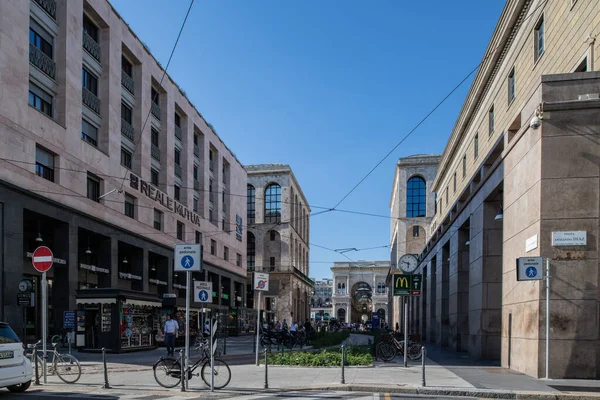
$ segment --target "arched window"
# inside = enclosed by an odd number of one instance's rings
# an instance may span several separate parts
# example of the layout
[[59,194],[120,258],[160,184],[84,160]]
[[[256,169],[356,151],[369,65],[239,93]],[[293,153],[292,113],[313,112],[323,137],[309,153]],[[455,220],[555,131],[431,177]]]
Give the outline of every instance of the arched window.
[[265,223],[273,223],[281,221],[281,187],[277,184],[271,184],[266,188],[265,193]]
[[250,185],[247,185],[247,215],[248,223],[255,223],[255,190],[254,186]]
[[247,232],[247,267],[250,268],[254,268],[255,264],[255,248],[256,244],[255,241],[255,237],[252,232]]
[[407,183],[407,189],[406,216],[407,218],[418,217],[426,217],[426,184],[424,179],[420,177],[411,177]]

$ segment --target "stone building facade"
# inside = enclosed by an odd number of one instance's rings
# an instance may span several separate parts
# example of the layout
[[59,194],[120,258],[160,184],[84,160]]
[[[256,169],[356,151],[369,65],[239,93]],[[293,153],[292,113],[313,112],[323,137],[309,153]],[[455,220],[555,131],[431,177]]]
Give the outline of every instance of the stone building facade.
[[[403,254],[419,254],[429,238],[431,224],[436,212],[436,199],[431,190],[441,156],[420,154],[399,159],[396,165],[390,202],[390,215],[391,219],[390,228],[390,272],[399,271],[397,262]],[[388,301],[391,326],[395,326],[396,323],[402,324],[402,299],[398,297],[393,297],[390,292]]]
[[379,312],[382,323],[388,322],[388,289],[386,285],[386,278],[390,269],[390,261],[360,261],[356,262],[335,262],[332,268],[334,289],[333,302],[333,315],[341,323],[363,323],[371,320],[372,312]]
[[[411,298],[411,330],[420,332],[425,340],[467,354],[472,358],[500,360],[503,366],[537,377],[545,376],[545,342],[549,340],[549,378],[600,378],[598,259],[599,215],[600,103],[599,41],[594,38],[600,24],[600,10],[596,0],[554,1],[508,0],[444,151],[431,190],[438,195],[438,211],[432,224],[432,235],[420,253],[418,271],[425,276],[422,298]],[[550,337],[546,337],[546,281],[517,281],[516,258],[537,256],[550,259]],[[551,241],[554,234],[565,231],[587,232],[586,244],[569,246]]]
[[[310,208],[301,188],[289,166],[281,164],[246,165],[248,177],[247,192],[247,210],[248,230],[247,253],[248,275],[249,283],[254,271],[270,273],[269,291],[264,293],[261,309],[263,318],[270,322],[285,320],[303,322],[310,317],[310,298],[313,288],[313,282],[309,277],[309,256]],[[253,307],[258,298],[255,292],[248,307]]]
[[311,319],[316,321],[327,320],[333,316],[332,300],[333,292],[333,279],[324,278],[320,280],[314,280],[314,287],[311,298]]
[[[241,220],[246,214],[245,198],[225,194],[246,192],[247,176],[245,169],[172,79],[164,74],[164,69],[106,0],[35,0],[0,2],[0,91],[0,227],[0,320],[11,322],[17,332],[23,332],[23,310],[16,306],[19,281],[31,280],[37,305],[25,310],[27,336],[40,337],[40,274],[32,268],[31,253],[40,243],[54,250],[55,264],[49,272],[50,333],[59,333],[63,325],[63,311],[82,311],[87,322],[77,329],[77,345],[99,347],[110,334],[119,342],[119,313],[130,313],[133,321],[142,321],[141,314],[159,323],[163,294],[173,294],[179,307],[185,304],[185,277],[173,273],[174,243],[203,243],[205,271],[194,274],[193,279],[213,281],[214,301],[204,307],[219,313],[240,315],[246,288],[246,234]],[[108,323],[101,330],[95,324],[101,314]],[[155,340],[151,336],[138,345],[153,345]],[[129,336],[121,344],[133,345]],[[202,306],[194,304],[195,313]]]

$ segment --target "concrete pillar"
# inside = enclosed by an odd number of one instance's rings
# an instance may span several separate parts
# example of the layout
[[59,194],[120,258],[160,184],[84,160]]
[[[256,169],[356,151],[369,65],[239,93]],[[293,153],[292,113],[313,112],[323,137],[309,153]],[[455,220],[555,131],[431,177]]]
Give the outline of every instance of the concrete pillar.
[[78,228],[74,223],[70,223],[68,227],[68,257],[67,261],[68,273],[68,285],[69,289],[68,304],[68,310],[76,310],[76,300],[75,302],[76,291],[78,287],[79,275],[78,249],[79,237],[78,232],[79,232]]
[[119,282],[119,257],[118,244],[118,240],[114,238],[110,238],[111,252],[110,272],[111,276],[111,288],[118,288]]
[[[3,304],[3,311],[2,320],[9,323],[15,332],[20,335],[23,330],[23,315],[22,307],[17,306],[17,301],[18,285],[23,276],[22,270],[24,261],[23,246],[24,235],[22,234],[23,230],[23,208],[18,204],[5,203],[3,208],[4,210],[3,224],[4,229],[0,234],[4,236],[4,256],[3,283],[1,296]],[[31,262],[28,258],[27,262]]]
[[149,258],[148,249],[143,247],[142,252],[142,284],[144,294],[149,292],[149,268],[150,270],[149,262]]
[[433,257],[432,261],[429,264],[428,268],[429,272],[429,276],[427,281],[428,299],[428,331],[427,335],[428,339],[431,343],[436,343],[437,337],[437,320],[436,315],[437,307],[437,257]]

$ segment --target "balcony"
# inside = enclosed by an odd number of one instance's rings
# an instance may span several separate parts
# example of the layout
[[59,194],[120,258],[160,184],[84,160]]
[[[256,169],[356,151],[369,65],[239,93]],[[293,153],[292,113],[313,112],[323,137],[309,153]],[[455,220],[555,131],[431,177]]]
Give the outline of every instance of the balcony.
[[160,161],[160,150],[156,145],[152,144],[151,145],[151,157],[158,161]]
[[151,102],[151,112],[154,117],[159,120],[160,120],[160,106],[154,102],[152,100]]
[[180,165],[176,164],[174,166],[175,171],[175,175],[179,177],[183,176],[182,175],[182,169]]
[[56,63],[48,56],[35,46],[29,43],[29,60],[31,64],[38,68],[47,75],[54,80],[56,73]]
[[133,95],[134,93],[134,82],[133,78],[123,71],[122,70],[121,79],[121,83],[123,87]]
[[181,128],[176,125],[175,126],[175,137],[181,141],[182,139],[182,132]]
[[134,142],[134,130],[131,124],[128,123],[125,119],[121,118],[121,132],[123,136],[127,138],[131,141]]
[[199,182],[200,181],[194,180],[194,188],[195,190],[199,190],[200,185]]
[[35,0],[36,3],[47,13],[55,20],[56,20],[56,0]]
[[82,99],[83,103],[87,106],[93,111],[99,115],[100,113],[100,99],[85,87],[82,87]]
[[199,147],[195,145],[194,148],[194,155],[198,157],[200,156],[200,151]]
[[83,48],[93,57],[99,62],[100,62],[100,46],[89,34],[84,31],[83,32]]

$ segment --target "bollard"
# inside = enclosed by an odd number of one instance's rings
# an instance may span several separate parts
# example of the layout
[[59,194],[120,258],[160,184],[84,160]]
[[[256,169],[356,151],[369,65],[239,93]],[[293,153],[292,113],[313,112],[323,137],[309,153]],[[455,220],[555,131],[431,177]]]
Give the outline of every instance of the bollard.
[[32,359],[35,364],[35,385],[40,385],[39,374],[38,364],[37,359],[37,347],[36,345],[33,349],[33,355]]
[[341,376],[341,384],[345,384],[345,347],[343,344],[341,347],[341,369],[342,367]]
[[227,336],[225,336],[224,341],[223,355],[224,355],[228,354],[226,353],[227,345]]
[[425,346],[422,346],[421,348],[422,366],[422,386],[424,387],[426,386],[425,367],[426,350]]
[[184,360],[183,350],[184,349],[180,349],[179,351],[180,357],[179,356],[180,364],[180,368],[181,386],[181,391],[184,392],[186,391],[185,382]]
[[104,388],[106,389],[110,389],[108,378],[107,366],[106,359],[106,350],[103,346],[102,351],[103,364],[104,374]]
[[268,389],[268,355],[267,348],[264,349],[265,357],[265,374],[264,389]]

